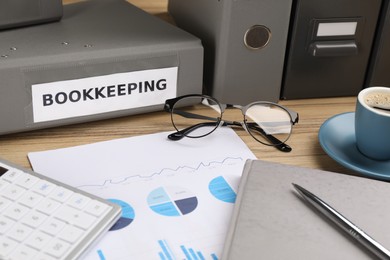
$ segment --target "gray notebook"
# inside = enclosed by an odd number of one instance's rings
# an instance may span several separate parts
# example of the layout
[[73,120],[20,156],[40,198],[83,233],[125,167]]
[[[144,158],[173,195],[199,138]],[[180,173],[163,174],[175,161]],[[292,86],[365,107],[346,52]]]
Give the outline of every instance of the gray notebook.
[[229,230],[227,236],[222,259],[369,259],[373,259],[372,255],[321,214],[307,205],[303,199],[296,193],[291,183],[295,183],[309,190],[325,201],[385,247],[390,249],[390,187],[389,183],[353,176],[298,167],[266,162],[259,160],[248,160],[245,165]]

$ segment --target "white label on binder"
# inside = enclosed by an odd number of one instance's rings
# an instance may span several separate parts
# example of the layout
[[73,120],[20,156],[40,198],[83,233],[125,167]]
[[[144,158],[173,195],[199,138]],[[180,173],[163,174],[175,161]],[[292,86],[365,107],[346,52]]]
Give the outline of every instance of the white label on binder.
[[32,85],[32,99],[34,123],[91,115],[123,110],[164,104],[165,100],[176,96],[177,90],[177,81],[178,67],[165,68],[121,73],[93,77],[38,84]]
[[357,22],[330,22],[326,23],[321,23],[318,25],[317,36],[351,36],[355,35],[357,27]]

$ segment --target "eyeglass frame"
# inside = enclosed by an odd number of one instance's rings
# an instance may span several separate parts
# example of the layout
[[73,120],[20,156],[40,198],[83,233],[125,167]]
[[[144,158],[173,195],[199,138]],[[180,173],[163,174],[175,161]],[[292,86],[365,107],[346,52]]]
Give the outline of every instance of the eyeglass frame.
[[[188,94],[165,100],[164,108],[165,111],[171,114],[172,125],[178,131],[167,136],[169,139],[175,141],[179,140],[185,137],[192,138],[199,138],[204,137],[212,133],[221,126],[240,126],[257,141],[262,144],[275,147],[279,150],[285,152],[289,152],[293,149],[285,143],[290,137],[292,132],[291,131],[284,142],[282,142],[272,135],[265,134],[264,137],[268,139],[272,144],[265,143],[259,140],[248,129],[251,127],[247,125],[246,114],[247,110],[254,105],[260,104],[276,106],[284,110],[289,114],[291,126],[295,125],[299,120],[299,114],[296,112],[286,107],[273,102],[265,101],[255,101],[244,106],[220,103],[217,99],[207,95],[201,94]],[[192,131],[199,127],[205,126],[209,123],[203,123],[190,126],[181,130],[178,129],[175,124],[173,118],[173,107],[178,101],[190,97],[197,97],[211,100],[220,107],[220,117],[214,118],[182,111],[180,115],[187,118],[192,118],[210,120],[214,121],[211,126],[215,125],[214,129],[204,135],[196,136],[189,136],[182,132]],[[243,117],[243,122],[235,121],[230,121],[222,120],[224,112],[228,108],[236,108],[241,110]],[[255,129],[261,133],[265,131],[261,129]]]

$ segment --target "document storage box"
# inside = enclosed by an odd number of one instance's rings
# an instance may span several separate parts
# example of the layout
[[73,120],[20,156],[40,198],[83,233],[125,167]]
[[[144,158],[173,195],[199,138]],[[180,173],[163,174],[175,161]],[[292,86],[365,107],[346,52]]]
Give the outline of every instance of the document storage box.
[[388,0],[383,1],[381,14],[377,29],[375,38],[373,51],[371,55],[370,64],[369,69],[367,75],[366,87],[377,86],[385,86],[390,87],[390,75],[389,71],[390,65],[390,1]]
[[341,96],[354,96],[363,88],[374,36],[376,29],[378,17],[382,0],[296,0],[295,5],[290,39],[284,75],[284,81],[282,93],[282,98],[287,99]]
[[280,96],[284,62],[290,18],[292,0],[226,0],[222,1],[212,0],[169,0],[168,9],[178,26],[200,38],[204,46],[205,55],[204,62],[204,75],[205,91],[216,98],[225,103],[244,104],[259,100],[278,101]]
[[94,0],[80,2],[75,4],[65,5],[62,19],[58,22],[3,31],[0,34],[0,134],[4,134],[95,120],[161,110],[165,99],[191,93],[202,93],[203,48],[200,40],[186,32],[139,9],[123,0]]

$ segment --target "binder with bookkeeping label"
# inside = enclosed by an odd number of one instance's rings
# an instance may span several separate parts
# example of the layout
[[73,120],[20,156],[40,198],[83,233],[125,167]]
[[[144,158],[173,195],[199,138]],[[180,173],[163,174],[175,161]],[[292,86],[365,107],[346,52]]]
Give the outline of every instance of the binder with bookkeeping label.
[[62,19],[57,22],[8,30],[0,32],[0,133],[5,134],[55,126],[162,110],[166,99],[186,94],[200,93],[202,89],[203,48],[199,39],[168,23],[141,10],[124,0],[91,0],[65,5]]

